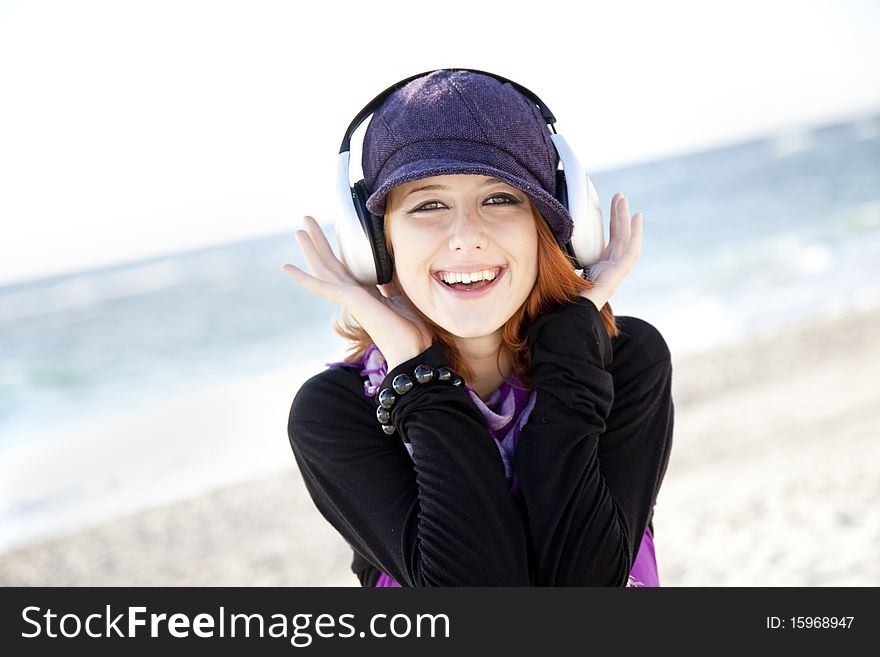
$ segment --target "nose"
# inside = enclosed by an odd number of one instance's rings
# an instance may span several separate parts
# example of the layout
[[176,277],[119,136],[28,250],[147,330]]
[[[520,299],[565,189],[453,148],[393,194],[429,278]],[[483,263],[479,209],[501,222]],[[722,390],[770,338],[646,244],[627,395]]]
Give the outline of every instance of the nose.
[[485,227],[479,217],[469,209],[460,209],[456,214],[451,229],[449,241],[449,247],[451,251],[466,253],[484,251],[487,246],[487,237]]

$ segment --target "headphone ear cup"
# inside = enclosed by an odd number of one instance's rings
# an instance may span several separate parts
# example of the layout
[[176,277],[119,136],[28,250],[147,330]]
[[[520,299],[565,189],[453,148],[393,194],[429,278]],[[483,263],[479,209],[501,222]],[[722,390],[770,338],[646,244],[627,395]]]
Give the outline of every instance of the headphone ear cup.
[[385,246],[384,217],[372,214],[367,208],[366,204],[369,194],[364,181],[360,180],[355,185],[352,197],[370,243],[377,274],[377,284],[382,284],[390,282],[392,278],[393,264]]
[[372,227],[370,236],[373,246],[373,252],[377,270],[377,284],[391,283],[393,270],[393,263],[385,245],[384,217],[370,214],[370,223]]
[[568,189],[567,187],[565,173],[563,169],[558,169],[556,172],[556,192],[555,196],[560,203],[567,209],[569,208],[568,199]]
[[[569,203],[569,196],[565,173],[563,169],[556,170],[556,191],[555,198],[568,210],[570,210]],[[560,245],[563,251],[570,259],[576,268],[580,268],[577,257],[573,249],[572,241],[570,240],[566,243]],[[577,222],[577,217],[572,216],[573,221]]]

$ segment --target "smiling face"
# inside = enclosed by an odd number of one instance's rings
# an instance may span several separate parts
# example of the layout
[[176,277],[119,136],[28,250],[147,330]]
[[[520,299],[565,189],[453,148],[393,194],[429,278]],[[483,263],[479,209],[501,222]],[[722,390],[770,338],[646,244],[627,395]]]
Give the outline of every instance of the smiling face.
[[394,255],[395,272],[403,292],[422,313],[452,334],[461,338],[472,338],[490,335],[498,331],[524,302],[536,282],[538,239],[535,213],[527,196],[518,189],[496,179],[480,175],[445,175],[427,178],[397,186],[388,195],[386,220]]

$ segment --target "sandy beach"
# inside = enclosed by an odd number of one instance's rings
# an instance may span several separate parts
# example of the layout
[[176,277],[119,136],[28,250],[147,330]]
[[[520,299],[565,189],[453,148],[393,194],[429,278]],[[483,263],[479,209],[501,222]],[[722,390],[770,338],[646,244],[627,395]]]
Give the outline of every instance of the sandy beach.
[[[655,512],[655,542],[662,586],[880,586],[880,511],[880,391],[875,374],[880,368],[880,310],[829,320],[819,320],[702,353],[674,358],[675,444]],[[357,586],[349,567],[351,552],[343,540],[314,508],[287,449],[285,467],[248,481],[219,487],[208,493],[135,512],[0,553],[0,585],[44,585]],[[271,377],[264,382],[274,404],[283,404],[260,430],[272,432],[279,417],[286,416],[289,394]],[[284,434],[270,438],[271,444],[283,443]]]

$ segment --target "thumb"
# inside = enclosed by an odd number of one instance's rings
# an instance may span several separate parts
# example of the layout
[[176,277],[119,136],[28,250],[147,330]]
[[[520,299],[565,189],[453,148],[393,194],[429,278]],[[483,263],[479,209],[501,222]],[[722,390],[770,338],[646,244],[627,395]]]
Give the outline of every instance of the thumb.
[[387,284],[376,285],[377,289],[379,290],[383,297],[387,298],[391,298],[400,295],[393,283],[385,283]]

